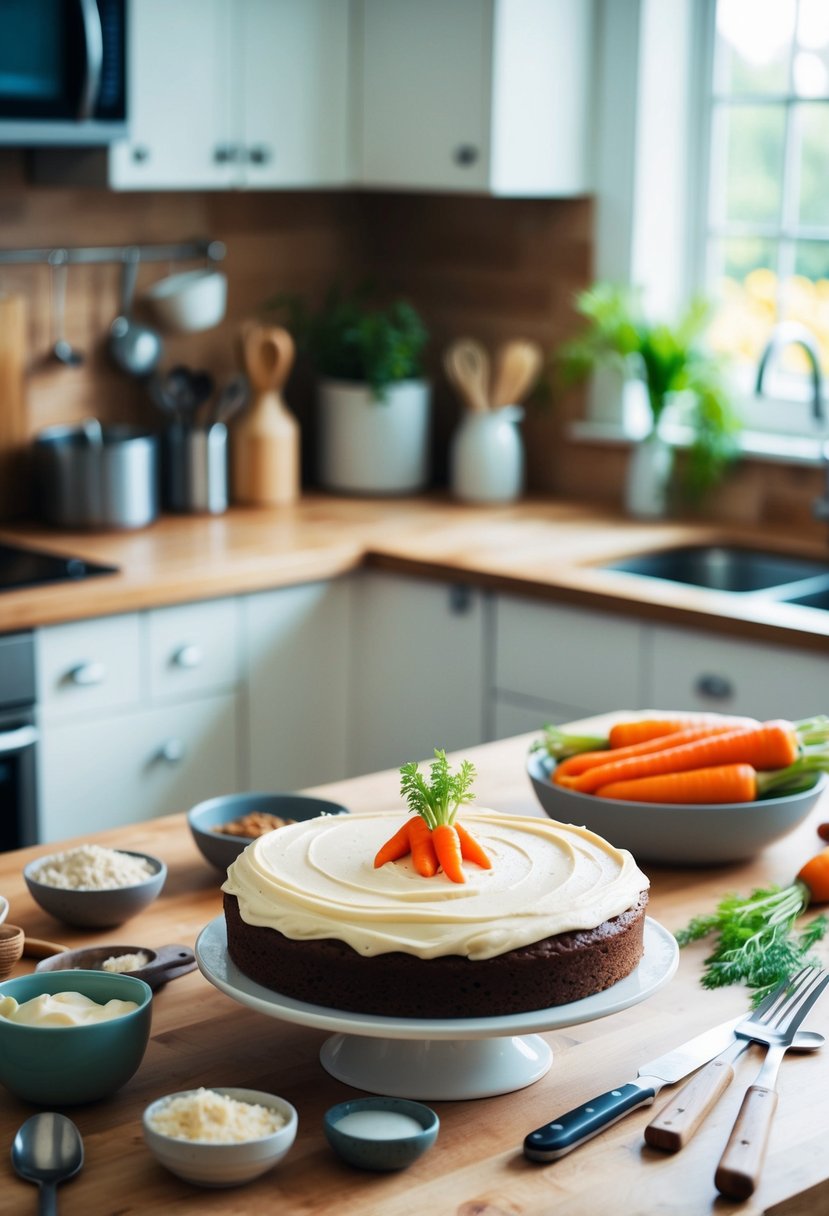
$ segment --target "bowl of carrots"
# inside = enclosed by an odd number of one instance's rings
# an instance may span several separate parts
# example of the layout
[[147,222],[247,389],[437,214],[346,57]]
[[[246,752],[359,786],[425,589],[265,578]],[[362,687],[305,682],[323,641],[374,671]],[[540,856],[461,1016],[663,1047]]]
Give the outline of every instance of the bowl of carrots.
[[528,774],[542,809],[553,819],[585,826],[617,846],[629,849],[638,860],[678,865],[703,865],[747,860],[801,824],[829,785],[829,717],[763,722],[714,714],[693,718],[662,718],[651,715],[613,726],[605,739],[574,737],[548,726],[527,757]]

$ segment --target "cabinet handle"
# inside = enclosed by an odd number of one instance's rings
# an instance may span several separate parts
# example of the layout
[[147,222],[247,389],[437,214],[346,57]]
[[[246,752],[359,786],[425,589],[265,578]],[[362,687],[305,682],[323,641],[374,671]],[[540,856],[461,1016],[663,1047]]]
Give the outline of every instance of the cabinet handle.
[[453,155],[453,159],[456,164],[461,167],[469,167],[477,163],[479,156],[479,149],[473,145],[467,144],[462,144],[455,149]]
[[234,162],[239,159],[239,148],[234,145],[218,145],[214,150],[213,159],[216,164],[226,164]]
[[150,151],[145,145],[136,145],[132,150],[132,158],[134,162],[139,164],[146,163],[150,157]]
[[696,680],[695,689],[698,695],[721,701],[731,699],[735,691],[732,682],[724,676],[713,674],[703,674]]
[[263,165],[269,163],[272,158],[272,150],[268,147],[264,145],[255,145],[248,150],[248,160],[252,163],[258,165]]
[[203,651],[198,645],[192,644],[188,644],[179,648],[174,654],[172,660],[173,665],[177,666],[184,669],[193,669],[198,667],[202,664],[204,657]]
[[99,685],[103,683],[107,673],[105,665],[99,662],[84,662],[74,667],[68,674],[68,680],[77,686],[86,687]]
[[451,615],[466,615],[472,610],[473,602],[473,594],[471,588],[462,584],[454,584],[449,589],[449,607]]
[[165,741],[160,748],[158,752],[158,760],[171,764],[178,764],[184,759],[185,753],[185,749],[183,744],[179,738],[172,738]]

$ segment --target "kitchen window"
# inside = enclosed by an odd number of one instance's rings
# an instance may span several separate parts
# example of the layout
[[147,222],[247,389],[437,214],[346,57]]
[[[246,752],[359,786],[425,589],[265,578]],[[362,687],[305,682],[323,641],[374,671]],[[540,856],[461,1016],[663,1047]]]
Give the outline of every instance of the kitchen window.
[[702,78],[707,82],[699,181],[708,203],[697,212],[704,219],[698,238],[698,288],[715,302],[711,344],[735,359],[746,427],[768,432],[792,432],[814,437],[812,364],[802,344],[787,343],[769,362],[759,398],[754,392],[759,362],[774,326],[781,322],[797,325],[812,334],[824,381],[829,377],[829,96],[829,3],[825,0],[706,0]]

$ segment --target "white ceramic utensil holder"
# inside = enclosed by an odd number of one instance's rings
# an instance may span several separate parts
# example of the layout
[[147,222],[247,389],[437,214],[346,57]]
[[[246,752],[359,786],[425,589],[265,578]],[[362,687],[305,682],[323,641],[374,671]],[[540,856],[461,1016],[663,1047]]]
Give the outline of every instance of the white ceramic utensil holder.
[[524,452],[522,439],[517,425],[523,417],[523,409],[516,406],[507,406],[499,409],[486,412],[468,411],[463,417],[453,437],[450,450],[450,482],[453,495],[460,500],[480,503],[512,501],[522,493],[524,482]]
[[367,385],[323,379],[319,386],[319,481],[325,488],[348,492],[386,494],[406,493],[423,488],[429,479],[430,386],[425,381],[409,380],[389,386],[383,400],[377,400]]
[[637,443],[630,454],[625,483],[625,507],[629,514],[637,518],[659,518],[665,515],[668,507],[669,487],[674,458],[672,448],[654,431]]

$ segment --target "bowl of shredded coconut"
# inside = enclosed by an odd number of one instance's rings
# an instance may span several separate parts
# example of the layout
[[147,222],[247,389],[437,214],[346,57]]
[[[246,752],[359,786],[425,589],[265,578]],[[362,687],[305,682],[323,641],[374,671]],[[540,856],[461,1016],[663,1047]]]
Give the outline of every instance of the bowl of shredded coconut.
[[227,1187],[244,1184],[264,1174],[286,1155],[295,1140],[298,1124],[297,1111],[286,1099],[261,1091],[231,1087],[203,1088],[163,1096],[146,1108],[143,1117],[143,1131],[146,1144],[157,1161],[173,1173],[191,1183],[207,1187]]
[[33,898],[48,913],[66,924],[83,927],[108,928],[122,924],[151,903],[162,890],[168,872],[164,862],[148,854],[113,849],[89,843],[33,860],[23,869],[24,879]]

